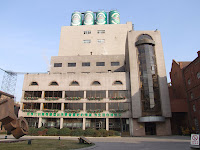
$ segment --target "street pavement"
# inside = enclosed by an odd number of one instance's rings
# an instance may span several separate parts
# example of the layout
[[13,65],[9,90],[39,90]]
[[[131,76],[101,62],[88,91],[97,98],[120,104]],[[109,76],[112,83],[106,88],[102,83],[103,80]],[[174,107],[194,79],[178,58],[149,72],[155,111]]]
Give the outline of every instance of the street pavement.
[[[94,143],[95,143],[95,145],[87,148],[79,149],[80,150],[190,150],[190,137],[188,136],[148,136],[144,137],[85,137],[87,138]],[[60,137],[58,136],[25,136],[20,139],[57,139]],[[62,139],[73,140],[78,140],[78,137],[62,136],[61,137],[61,141]],[[4,139],[5,135],[0,135],[0,139]],[[8,139],[13,139],[13,137],[8,135]]]

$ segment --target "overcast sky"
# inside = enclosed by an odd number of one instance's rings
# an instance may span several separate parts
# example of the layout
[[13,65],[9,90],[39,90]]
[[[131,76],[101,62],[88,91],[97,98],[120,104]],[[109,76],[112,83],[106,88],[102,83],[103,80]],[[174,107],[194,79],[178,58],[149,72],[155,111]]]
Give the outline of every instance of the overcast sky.
[[[157,29],[161,31],[161,35],[164,53],[168,82],[170,82],[169,75],[171,67],[172,59],[179,61],[191,61],[197,57],[197,52],[200,48],[200,37],[199,39],[200,31],[200,0],[141,0],[143,1],[135,0],[121,0],[123,1],[115,0],[101,0],[97,1],[91,0],[75,0],[77,1],[69,0],[0,0],[0,68],[20,72],[46,72],[48,68],[48,64],[50,60],[51,56],[57,56],[58,54],[61,26],[70,26],[71,14],[75,11],[79,11],[83,12],[87,10],[97,11],[102,9],[109,11],[116,8],[120,13],[121,24],[125,24],[127,21],[131,21],[134,25],[134,30],[153,30]],[[20,101],[23,82],[23,76],[19,74],[15,94],[17,101]],[[3,76],[3,72],[0,70],[0,86]]]

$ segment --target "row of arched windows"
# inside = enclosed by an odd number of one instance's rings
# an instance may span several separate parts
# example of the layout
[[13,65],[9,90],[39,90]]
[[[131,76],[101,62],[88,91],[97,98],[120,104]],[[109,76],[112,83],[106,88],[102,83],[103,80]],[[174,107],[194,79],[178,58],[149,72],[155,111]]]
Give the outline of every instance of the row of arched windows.
[[[79,82],[75,81],[73,81],[68,85],[71,86],[80,86]],[[99,86],[102,84],[98,81],[94,81],[90,84],[92,85],[95,86]],[[113,82],[113,85],[123,85],[123,83],[121,81],[117,80]],[[49,85],[50,86],[59,86],[59,85],[56,81],[52,81]],[[31,82],[30,86],[36,86],[39,84],[36,82]]]

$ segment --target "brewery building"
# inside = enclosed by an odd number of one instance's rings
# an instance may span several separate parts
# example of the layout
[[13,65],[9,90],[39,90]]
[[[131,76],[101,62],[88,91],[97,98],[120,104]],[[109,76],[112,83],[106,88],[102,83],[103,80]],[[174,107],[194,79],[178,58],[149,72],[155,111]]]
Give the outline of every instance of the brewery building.
[[60,42],[58,56],[51,56],[51,67],[49,72],[45,74],[26,74],[24,78],[21,103],[19,115],[25,117],[31,127],[49,127],[61,128],[66,127],[72,129],[81,128],[84,130],[88,128],[112,130],[121,132],[121,135],[135,136],[156,135],[171,135],[171,130],[170,119],[171,113],[168,89],[163,51],[160,31],[135,31],[131,22],[124,24],[120,24],[120,15],[118,11],[114,10],[109,12],[102,11],[96,12],[87,11],[84,13],[78,12],[74,12],[71,17],[71,26],[63,26],[61,29]]

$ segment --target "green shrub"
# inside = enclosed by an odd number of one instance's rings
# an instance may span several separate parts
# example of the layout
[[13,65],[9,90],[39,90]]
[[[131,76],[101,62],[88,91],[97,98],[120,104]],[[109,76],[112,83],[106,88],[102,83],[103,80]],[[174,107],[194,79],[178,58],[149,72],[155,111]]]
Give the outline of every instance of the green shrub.
[[79,129],[72,130],[71,133],[72,136],[81,136],[85,133],[84,132],[82,129],[78,128]]
[[34,136],[32,135],[37,136],[38,134],[38,129],[33,127],[30,127],[29,130],[28,134]]
[[57,135],[58,131],[58,129],[54,128],[49,128],[47,132],[47,135],[52,136],[53,136]]
[[5,132],[0,132],[0,134],[7,134],[6,130]]
[[104,129],[100,129],[99,131],[102,137],[107,137],[108,135],[108,131]]
[[63,128],[59,130],[58,131],[58,135],[63,136],[69,136],[71,132],[72,131],[68,128]]
[[109,136],[115,136],[115,131],[113,130],[109,130],[108,133]]
[[47,129],[48,128],[42,127],[41,127],[36,130],[41,131],[43,131]]
[[97,130],[95,130],[94,137],[100,137],[101,135],[101,133]]
[[37,130],[39,136],[43,136],[47,134],[48,129],[44,127],[41,127],[37,129]]
[[115,132],[115,136],[120,136],[120,132],[116,131]]
[[89,128],[85,130],[84,133],[85,136],[95,136],[95,134],[96,130],[91,128]]

